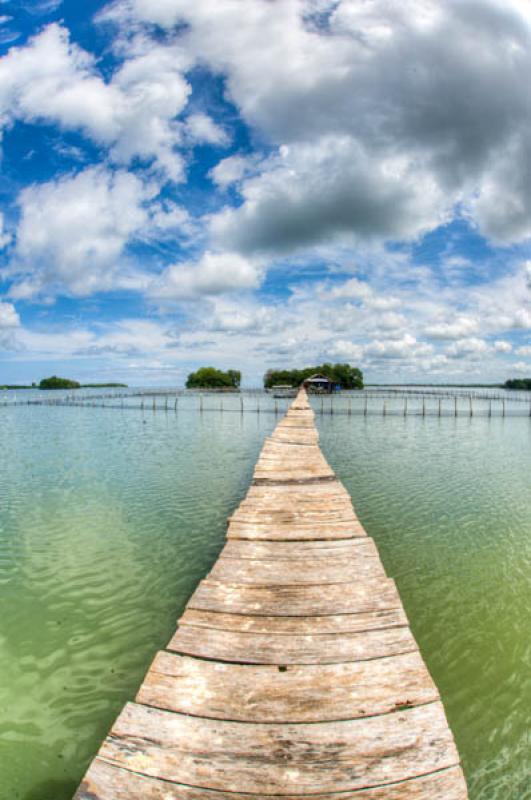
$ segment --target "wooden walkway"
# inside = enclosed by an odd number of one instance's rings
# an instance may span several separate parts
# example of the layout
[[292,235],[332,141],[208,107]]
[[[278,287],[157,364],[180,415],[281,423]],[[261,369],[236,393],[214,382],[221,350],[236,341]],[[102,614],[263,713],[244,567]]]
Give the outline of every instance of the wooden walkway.
[[134,703],[127,703],[85,776],[74,800],[256,800],[263,798],[330,800],[465,800],[467,791],[455,746],[438,693],[413,638],[394,582],[386,576],[375,546],[357,519],[349,496],[320,452],[313,414],[303,389],[262,449],[247,496],[230,519],[226,545],[208,577],[199,583],[166,650],[158,652]]

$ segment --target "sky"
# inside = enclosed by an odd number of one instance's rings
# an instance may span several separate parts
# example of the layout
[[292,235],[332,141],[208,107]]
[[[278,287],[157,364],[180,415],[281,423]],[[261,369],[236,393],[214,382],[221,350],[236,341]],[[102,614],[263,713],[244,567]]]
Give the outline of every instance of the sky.
[[182,385],[189,371],[203,365],[241,369],[245,386],[258,386],[266,369],[345,361],[362,368],[367,382],[492,382],[531,374],[531,10],[529,0],[83,0],[0,0],[0,383],[30,383],[54,372],[83,382],[120,380],[131,385]]

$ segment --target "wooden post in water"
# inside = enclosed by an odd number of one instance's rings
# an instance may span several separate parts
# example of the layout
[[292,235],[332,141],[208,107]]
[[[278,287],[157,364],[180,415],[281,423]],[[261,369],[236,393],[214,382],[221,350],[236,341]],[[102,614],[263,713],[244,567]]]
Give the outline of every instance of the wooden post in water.
[[368,399],[366,394],[365,399],[364,410],[364,414],[365,418],[367,416],[368,408]]
[[403,414],[405,418],[407,416],[408,408],[408,400],[407,395],[404,399],[404,412]]
[[321,398],[321,401],[320,412],[322,416],[324,412],[324,401],[322,396]]
[[425,403],[425,399],[423,396],[422,407],[422,417],[425,417],[426,412]]
[[382,408],[383,417],[387,416],[386,415],[386,410],[387,412],[386,406],[386,402],[384,399],[383,404],[383,410]]
[[166,394],[165,401],[165,410],[167,413],[168,409],[168,397]]
[[203,411],[203,397],[201,393],[199,396],[199,404],[200,412],[202,415]]
[[488,417],[491,418],[492,414],[492,400],[489,401],[488,413]]
[[502,416],[504,419],[505,415],[505,399],[503,399],[502,402]]
[[278,400],[275,399],[275,415],[279,414],[278,413]]
[[469,395],[469,401],[470,413],[470,417],[473,417],[473,406],[472,395]]
[[178,408],[178,397],[177,395],[175,399],[174,408],[175,412],[177,412]]
[[[352,400],[349,396],[348,401],[348,416],[351,416],[352,412]],[[531,415],[531,412],[530,413]]]
[[244,408],[244,404],[243,397],[240,393],[240,412],[243,416]]
[[454,399],[454,410],[455,416],[457,419],[458,415],[458,409],[457,398],[457,394]]
[[331,396],[330,401],[330,414],[332,415],[334,413],[333,408],[333,401]]
[[441,417],[441,406],[442,402],[441,398],[439,398],[438,403],[438,416]]

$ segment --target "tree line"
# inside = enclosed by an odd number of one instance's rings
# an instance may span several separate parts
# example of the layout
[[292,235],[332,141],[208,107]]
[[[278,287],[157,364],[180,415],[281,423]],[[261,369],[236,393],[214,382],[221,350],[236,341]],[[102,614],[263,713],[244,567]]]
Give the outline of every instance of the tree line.
[[505,382],[504,388],[511,390],[524,390],[531,391],[531,378],[521,378],[517,379],[510,379]]
[[[326,364],[298,369],[268,370],[264,376],[263,382],[266,389],[270,388],[276,385],[287,385],[294,388],[300,387],[304,380],[317,373],[325,376],[334,384],[344,389],[362,389],[364,384],[361,370],[346,363]],[[241,374],[239,370],[230,369],[225,371],[210,366],[200,368],[188,375],[185,388],[194,389],[239,389],[241,382]]]

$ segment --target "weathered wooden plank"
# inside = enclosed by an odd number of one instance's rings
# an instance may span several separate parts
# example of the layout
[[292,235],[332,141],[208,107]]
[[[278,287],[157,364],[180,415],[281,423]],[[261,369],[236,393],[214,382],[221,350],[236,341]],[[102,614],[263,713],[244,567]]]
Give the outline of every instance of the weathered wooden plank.
[[454,743],[435,687],[417,649],[393,581],[386,578],[374,545],[356,516],[349,494],[336,477],[319,449],[313,411],[301,392],[262,449],[248,494],[229,522],[226,547],[208,579],[199,584],[166,651],[158,654],[138,694],[138,704],[127,704],[77,793],[76,800],[260,800],[274,796],[289,800],[429,800],[466,800],[467,794]]
[[295,542],[277,542],[242,540],[230,540],[226,542],[221,554],[222,558],[281,560],[295,560],[312,559],[328,557],[349,560],[355,560],[360,557],[365,558],[373,557],[379,558],[377,549],[372,539],[368,537],[359,537],[354,539]]
[[456,765],[458,757],[440,702],[373,717],[353,720],[306,724],[270,724],[244,723],[197,718],[128,703],[101,748],[100,757],[112,764],[151,776],[195,786],[220,790],[282,795],[354,790],[405,780]]
[[227,539],[237,539],[279,541],[343,540],[355,537],[366,537],[366,533],[360,522],[341,522],[332,524],[320,523],[311,524],[277,523],[264,523],[231,521],[227,533]]
[[[393,609],[347,614],[299,617],[265,616],[209,612],[187,608],[179,621],[181,627],[185,625],[231,631],[292,636],[293,634],[308,635],[352,633],[407,625],[408,621],[402,606]],[[202,635],[198,630],[197,635]]]
[[[152,778],[111,765],[99,758],[96,758],[73,800],[266,800],[263,794],[243,794],[239,792],[225,792],[192,787]],[[389,784],[383,788],[339,793],[311,795],[291,794],[282,796],[283,800],[467,800],[466,787],[460,767],[453,767],[442,771],[396,784]]]
[[400,606],[400,602],[394,581],[390,579],[367,579],[360,583],[298,586],[272,586],[258,587],[241,584],[227,584],[205,579],[199,585],[189,602],[188,607],[193,609],[253,615],[290,616],[316,616],[330,614],[353,613],[395,608]]
[[417,646],[408,626],[371,630],[352,633],[276,635],[270,632],[263,634],[251,632],[240,632],[203,628],[198,636],[198,629],[188,625],[179,626],[168,646],[168,650],[196,657],[245,664],[332,664],[382,658],[415,651]]
[[367,662],[313,666],[286,666],[279,675],[278,666],[244,666],[206,661],[160,652],[156,657],[136,698],[138,703],[181,713],[219,719],[252,722],[317,722],[350,719],[394,712],[403,708],[434,702],[440,697],[419,653],[415,652]]
[[255,585],[280,584],[292,585],[296,584],[339,583],[347,583],[367,577],[386,577],[380,558],[372,556],[367,558],[360,557],[351,559],[324,557],[316,559],[286,560],[254,560],[219,557],[208,577],[217,581],[226,581],[230,583],[246,583]]

